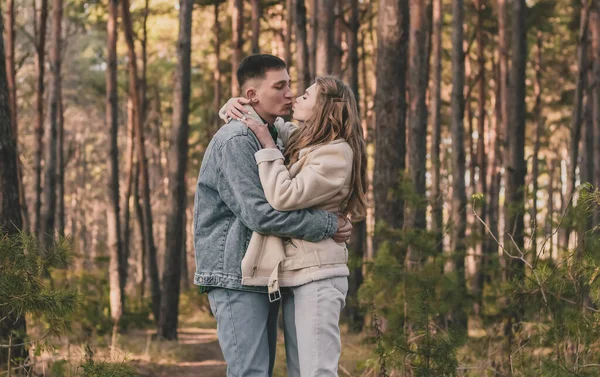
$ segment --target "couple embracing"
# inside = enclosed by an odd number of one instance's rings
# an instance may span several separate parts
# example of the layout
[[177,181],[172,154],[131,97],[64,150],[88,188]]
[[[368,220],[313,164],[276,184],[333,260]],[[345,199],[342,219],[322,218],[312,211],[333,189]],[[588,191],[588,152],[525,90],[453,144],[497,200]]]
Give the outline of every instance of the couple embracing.
[[[291,80],[284,61],[272,55],[259,54],[247,57],[240,64],[236,73],[243,97],[230,99],[219,114],[227,123],[215,134],[204,155],[197,182],[194,209],[194,240],[196,263],[195,284],[208,294],[211,310],[216,318],[218,339],[226,362],[228,377],[271,377],[275,359],[278,311],[282,307],[288,377],[336,376],[341,349],[339,321],[348,289],[348,253],[345,242],[349,239],[353,221],[363,218],[366,212],[366,164],[365,145],[354,95],[346,84],[334,77],[319,77],[301,96],[294,98],[290,86]],[[281,117],[290,115],[299,123],[284,122]]]

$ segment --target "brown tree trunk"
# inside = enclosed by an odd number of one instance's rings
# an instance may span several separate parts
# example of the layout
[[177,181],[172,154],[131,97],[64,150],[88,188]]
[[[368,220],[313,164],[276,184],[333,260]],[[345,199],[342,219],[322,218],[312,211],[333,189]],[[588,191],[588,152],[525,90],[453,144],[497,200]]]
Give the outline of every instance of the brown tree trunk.
[[[478,104],[477,115],[478,119],[477,159],[476,163],[477,171],[477,181],[476,192],[487,198],[487,161],[485,147],[485,126],[486,102],[485,47],[483,37],[483,14],[486,4],[481,0],[475,0],[475,5],[477,13],[477,18],[476,33],[478,52]],[[482,303],[482,295],[484,279],[484,259],[483,255],[485,247],[485,226],[478,221],[473,224],[477,231],[478,239],[475,253],[478,260],[475,260],[476,272],[474,276],[473,293],[475,297],[473,308],[476,316],[480,315]],[[483,221],[487,221],[487,206],[485,200],[479,202],[476,211]],[[476,179],[473,175],[472,179]]]
[[176,74],[173,109],[173,124],[172,139],[169,152],[169,189],[167,222],[165,238],[166,242],[162,291],[161,314],[158,331],[159,336],[169,340],[177,339],[177,332],[181,269],[181,259],[185,254],[185,246],[184,221],[186,212],[185,203],[186,192],[185,175],[187,168],[188,150],[190,86],[191,72],[191,49],[193,0],[180,0],[178,51],[177,57],[178,62]]
[[288,72],[292,64],[292,52],[291,48],[292,44],[292,36],[294,24],[294,12],[295,14],[294,0],[286,0],[286,12],[285,33],[284,56],[284,60],[288,68]]
[[549,177],[547,190],[548,194],[548,214],[546,222],[546,228],[545,237],[549,238],[548,242],[548,246],[550,258],[552,258],[554,251],[554,237],[552,236],[554,224],[554,214],[555,210],[554,206],[555,190],[555,160],[551,159],[548,164],[548,175]]
[[57,183],[58,187],[57,194],[57,207],[56,220],[58,235],[62,237],[65,235],[65,182],[64,140],[64,111],[62,93],[62,85],[59,89],[58,98],[58,114],[57,147]]
[[537,219],[538,212],[537,201],[537,196],[539,189],[539,185],[538,181],[539,175],[539,154],[541,147],[541,135],[543,131],[544,121],[542,114],[541,101],[541,77],[542,33],[539,29],[537,32],[537,45],[535,61],[535,69],[534,92],[535,97],[534,114],[536,121],[536,128],[534,146],[532,160],[532,198],[531,217],[533,221],[532,240],[532,250],[537,251],[537,237],[539,229]]
[[317,21],[318,22],[316,31],[317,37],[315,75],[318,76],[324,76],[330,74],[332,69],[334,45],[334,35],[331,23],[334,19],[334,10],[335,0],[318,0],[318,8],[316,9]]
[[[452,63],[452,77],[451,110],[452,118],[451,123],[452,145],[452,196],[451,213],[452,233],[450,250],[453,254],[453,269],[457,277],[457,288],[463,292],[466,291],[464,276],[466,245],[465,246],[466,216],[465,159],[464,134],[464,115],[465,103],[464,94],[465,72],[465,53],[463,49],[463,43],[464,5],[462,0],[452,0],[452,43],[453,47],[451,55]],[[464,311],[459,307],[455,307],[452,311],[451,322],[459,328],[466,328],[466,317]]]
[[[426,96],[429,76],[428,58],[429,50],[428,44],[429,40],[428,35],[430,31],[426,0],[410,0],[410,30],[408,72],[407,80],[409,97],[408,141],[407,145],[408,153],[408,175],[414,187],[415,198],[411,201],[411,205],[406,205],[404,228],[410,231],[424,231],[426,227],[426,206],[425,202],[426,188],[425,174],[426,170],[427,110]],[[416,248],[409,246],[408,259],[413,262],[423,261]]]
[[358,37],[358,33],[360,25],[359,20],[359,11],[358,0],[350,0],[350,12],[349,29],[347,33],[348,53],[348,81],[352,90],[355,95],[357,104],[360,109],[359,82],[359,72]]
[[52,35],[53,44],[50,53],[51,83],[49,92],[48,115],[48,119],[46,123],[45,138],[45,157],[44,200],[42,208],[42,221],[40,231],[41,238],[46,245],[49,245],[54,236],[55,228],[56,197],[57,145],[57,129],[61,80],[60,76],[61,72],[61,42],[62,20],[63,4],[62,0],[53,0]]
[[144,242],[148,255],[147,255],[151,286],[152,302],[152,309],[155,321],[158,322],[160,311],[160,285],[156,255],[156,249],[154,241],[149,182],[148,163],[146,156],[144,138],[144,130],[142,122],[142,117],[140,113],[140,95],[138,85],[137,62],[133,37],[133,32],[128,0],[122,0],[122,21],[124,28],[125,38],[128,46],[129,68],[129,88],[133,106],[133,123],[136,130],[136,147],[138,159],[140,166],[140,189],[142,202],[144,233]]
[[343,56],[342,39],[342,35],[344,32],[344,19],[342,7],[342,0],[333,0],[334,13],[333,36],[333,41],[332,46],[333,50],[331,54],[331,67],[329,71],[332,74],[340,78],[342,71],[342,60]]
[[[131,215],[130,204],[132,192],[132,187],[134,183],[134,159],[135,137],[135,128],[133,122],[134,113],[133,110],[133,105],[131,97],[129,95],[127,103],[127,141],[125,161],[125,177],[126,175],[124,191],[121,201],[120,210],[122,210],[121,233],[122,258],[126,266],[130,253],[130,240],[131,230],[130,219]],[[127,276],[127,271],[125,271],[123,286],[123,291],[126,284]]]
[[310,47],[309,53],[310,73],[310,81],[314,80],[317,75],[316,70],[317,53],[318,35],[318,25],[319,19],[317,15],[318,14],[321,0],[311,0],[310,11],[310,16],[311,20],[310,23],[311,26],[309,31]]
[[108,160],[109,172],[107,217],[107,240],[110,259],[109,266],[110,299],[111,317],[116,324],[119,320],[124,310],[124,276],[123,272],[126,268],[126,263],[123,259],[121,236],[121,227],[119,213],[119,196],[118,133],[118,106],[117,83],[117,45],[119,0],[110,0],[109,5],[109,16],[107,24],[107,56],[106,85],[106,123],[109,127],[109,156]]
[[218,115],[221,105],[222,99],[221,88],[221,66],[220,62],[221,38],[221,25],[219,19],[219,11],[220,3],[218,0],[214,5],[214,43],[216,66],[214,72],[214,80],[215,84],[214,91],[214,100],[213,104],[214,118],[214,128],[213,133],[217,132],[222,122]]
[[[35,134],[36,138],[35,153],[35,180],[34,185],[35,192],[34,213],[35,217],[34,230],[35,234],[39,236],[42,225],[41,213],[42,181],[42,158],[44,130],[44,116],[43,112],[44,100],[45,48],[48,10],[48,0],[41,0],[41,5],[39,23],[39,31],[36,26],[34,28],[37,32],[34,36],[36,43],[36,48],[35,67],[37,80],[36,95],[36,113]],[[38,16],[34,12],[34,17]]]
[[[577,53],[577,70],[576,85],[574,97],[574,103],[573,114],[571,120],[570,137],[569,160],[567,176],[567,183],[566,200],[568,204],[575,192],[576,172],[578,159],[579,145],[581,137],[581,131],[583,120],[583,99],[585,86],[587,51],[588,35],[587,31],[590,11],[589,6],[583,6],[581,10],[581,14]],[[572,224],[567,224],[566,229],[558,234],[561,238],[560,243],[564,245],[568,248],[570,235],[572,228]]]
[[309,61],[309,50],[307,42],[307,31],[306,26],[307,22],[305,0],[295,0],[295,18],[294,16],[295,24],[296,46],[296,62],[297,80],[298,94],[303,93],[310,85],[311,77]]
[[[0,37],[0,161],[3,161],[0,165],[0,233],[5,233],[13,236],[22,230],[22,222],[19,193],[18,173],[16,139],[13,133],[13,127],[11,123],[10,100],[6,73],[4,45],[3,39]],[[12,334],[12,344],[22,344],[26,334],[26,322],[24,316],[17,317],[13,314],[4,312],[0,306],[0,344],[8,344],[8,338]],[[24,344],[11,349],[11,360],[24,360],[28,353]],[[0,347],[0,370],[4,370],[4,366],[9,356],[8,349]],[[0,15],[0,30],[4,30],[3,19]]]
[[443,195],[441,191],[441,178],[440,174],[441,166],[440,152],[441,138],[441,123],[440,118],[441,96],[441,64],[442,58],[441,54],[442,50],[442,0],[432,0],[433,13],[432,26],[432,64],[433,74],[430,91],[430,103],[431,125],[432,131],[430,153],[431,153],[432,175],[431,198],[432,196],[432,231],[435,235],[436,239],[436,250],[440,255],[443,251]]
[[251,46],[251,51],[254,55],[260,52],[259,42],[260,32],[260,20],[262,11],[261,7],[260,0],[251,0],[251,5],[252,9],[251,16],[251,27],[252,31]]
[[[595,164],[593,173],[594,177],[592,181],[596,187],[600,187],[600,1],[596,0],[593,4],[596,15],[596,22],[591,24],[592,38],[592,45],[594,61],[593,69],[595,85],[592,90],[592,99],[593,101],[592,110],[593,123],[594,155],[589,157],[594,159]],[[596,226],[600,226],[600,208],[597,208],[596,211],[594,225]]]
[[25,194],[22,178],[23,167],[19,157],[19,146],[17,114],[18,110],[17,103],[16,78],[15,51],[15,0],[7,0],[7,20],[5,37],[6,45],[6,67],[7,83],[9,95],[10,111],[11,126],[13,130],[13,134],[16,141],[15,147],[17,152],[17,162],[20,205],[21,205],[22,227],[25,232],[30,227]]
[[232,68],[232,77],[231,81],[232,85],[231,89],[232,97],[236,97],[240,95],[240,90],[236,75],[236,71],[238,66],[241,61],[243,52],[243,9],[243,0],[232,0],[233,11],[232,14],[232,40],[231,44],[232,48],[231,64]]
[[[386,226],[396,229],[402,229],[403,222],[404,203],[399,184],[405,165],[406,141],[406,116],[407,106],[405,96],[405,83],[408,48],[409,6],[407,1],[380,0],[377,33],[377,61],[376,65],[377,91],[375,100],[376,126],[376,146],[375,163],[373,183],[374,187],[375,217],[376,222],[383,222]],[[379,242],[377,234],[374,244],[374,251],[378,246]]]

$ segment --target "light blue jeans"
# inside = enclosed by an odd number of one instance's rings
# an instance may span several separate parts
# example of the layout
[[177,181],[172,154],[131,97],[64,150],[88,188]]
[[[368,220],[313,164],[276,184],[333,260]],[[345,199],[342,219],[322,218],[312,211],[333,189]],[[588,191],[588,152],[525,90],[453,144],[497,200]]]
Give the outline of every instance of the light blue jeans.
[[339,323],[340,313],[344,306],[348,288],[348,277],[334,277],[316,281],[300,286],[291,288],[291,294],[283,292],[282,305],[288,377],[338,377],[338,364],[341,352],[341,343]]
[[220,288],[209,291],[208,296],[211,309],[217,321],[217,333],[219,342],[227,367],[227,377],[271,377],[275,358],[277,335],[277,322],[279,301],[270,304],[267,293],[258,293]]

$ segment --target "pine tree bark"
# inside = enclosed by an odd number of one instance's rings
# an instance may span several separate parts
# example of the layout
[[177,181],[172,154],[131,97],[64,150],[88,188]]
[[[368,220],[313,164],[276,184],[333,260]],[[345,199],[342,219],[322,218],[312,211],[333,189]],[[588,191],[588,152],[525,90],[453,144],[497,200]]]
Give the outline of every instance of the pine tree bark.
[[17,162],[20,204],[21,206],[22,226],[23,230],[27,231],[30,227],[24,188],[22,175],[23,167],[19,157],[19,139],[17,115],[18,111],[17,101],[16,80],[15,45],[15,0],[7,0],[7,11],[5,36],[6,48],[6,67],[7,83],[9,96],[11,125],[16,143],[15,147],[17,151]]
[[109,254],[109,277],[111,318],[117,324],[124,310],[124,291],[123,270],[127,268],[123,258],[122,251],[119,196],[118,133],[118,106],[117,83],[117,40],[119,0],[109,0],[109,16],[107,24],[107,56],[106,85],[106,123],[109,128],[109,156],[108,160],[109,172],[107,218],[107,238]]
[[334,76],[340,77],[342,72],[342,60],[343,56],[342,39],[342,35],[345,29],[343,12],[342,7],[342,0],[333,0],[333,11],[334,15],[333,22],[333,39],[331,57],[331,67],[329,71]]
[[292,58],[292,52],[291,48],[292,44],[292,36],[294,24],[294,15],[295,11],[294,0],[286,0],[286,8],[285,12],[286,16],[285,27],[285,33],[284,56],[284,60],[289,71],[293,61]]
[[[457,288],[463,292],[467,292],[464,277],[466,247],[465,243],[466,215],[465,161],[464,132],[464,115],[465,103],[464,94],[465,72],[465,53],[463,49],[464,36],[463,32],[464,16],[464,5],[462,0],[452,0],[452,43],[453,47],[451,55],[452,63],[452,77],[451,110],[452,118],[451,123],[452,145],[452,200],[451,211],[452,233],[450,250],[453,254],[453,269],[457,277]],[[451,320],[455,326],[466,329],[466,316],[461,308],[453,308]]]
[[[568,202],[573,196],[575,192],[576,172],[579,154],[579,145],[581,137],[581,132],[583,120],[583,100],[586,77],[587,63],[588,26],[590,10],[589,6],[583,6],[581,10],[580,26],[578,38],[577,59],[577,70],[576,85],[574,97],[574,103],[573,114],[571,120],[570,137],[569,160],[567,176],[567,182],[566,201]],[[568,248],[570,235],[573,226],[567,225],[565,230],[559,233],[560,243]]]
[[42,219],[40,231],[41,239],[45,245],[49,245],[54,237],[55,227],[56,198],[57,146],[57,129],[61,80],[61,43],[63,3],[62,0],[53,0],[52,29],[52,39],[53,43],[50,53],[51,82],[48,101],[48,118],[46,122],[45,137],[45,164],[44,168],[45,172],[44,177],[44,200],[42,208]]
[[[377,30],[377,60],[376,64],[377,90],[375,101],[376,125],[376,146],[375,163],[373,183],[374,187],[375,217],[376,223],[384,222],[387,227],[402,229],[404,217],[404,203],[400,189],[400,182],[405,166],[406,140],[406,117],[407,105],[405,95],[405,84],[408,48],[409,6],[408,1],[380,0]],[[376,250],[380,241],[377,234],[374,240],[374,250]]]
[[156,247],[154,242],[152,214],[151,208],[148,167],[148,161],[146,157],[144,138],[144,131],[142,121],[142,115],[140,111],[140,103],[141,97],[139,92],[137,68],[137,62],[133,37],[131,17],[128,0],[123,0],[121,4],[122,16],[125,37],[128,47],[129,67],[129,88],[133,106],[133,122],[136,132],[136,137],[135,139],[138,162],[140,166],[140,187],[142,203],[144,235],[144,242],[148,260],[149,276],[151,284],[152,306],[152,312],[157,323],[160,315],[160,285],[156,255]]
[[310,85],[311,77],[309,59],[309,50],[307,40],[307,27],[306,29],[307,22],[305,0],[295,0],[295,15],[294,19],[295,23],[296,47],[296,62],[297,80],[298,94],[303,93]]
[[57,183],[58,187],[57,192],[57,205],[56,220],[58,235],[62,238],[65,234],[65,172],[64,149],[64,112],[62,90],[62,84],[59,90],[58,98],[57,147]]
[[45,50],[46,34],[48,11],[48,0],[41,0],[41,5],[39,23],[39,30],[34,26],[36,45],[35,68],[37,81],[36,94],[36,99],[35,148],[35,190],[34,213],[35,217],[34,230],[35,234],[39,236],[42,225],[41,211],[42,203],[42,162],[44,127],[44,112],[43,114],[45,79],[44,81],[45,69]]
[[[477,158],[476,164],[477,170],[477,181],[476,192],[487,198],[487,161],[485,147],[486,96],[485,53],[485,46],[483,38],[483,14],[486,4],[481,0],[475,0],[475,5],[477,12],[477,18],[476,33],[478,52],[478,98],[477,121],[478,121]],[[483,266],[485,257],[483,256],[485,247],[485,226],[479,222],[475,222],[475,226],[479,237],[476,247],[476,255],[479,259],[475,261],[476,269],[473,287],[475,299],[473,308],[475,315],[479,316],[482,304],[482,296],[484,277]],[[487,222],[487,206],[485,200],[479,202],[476,211],[483,221]]]
[[539,29],[537,33],[535,65],[534,93],[535,97],[534,112],[536,123],[536,128],[532,161],[532,195],[531,217],[533,221],[532,240],[532,249],[537,251],[537,244],[538,226],[537,217],[538,213],[537,200],[537,196],[539,189],[539,155],[541,147],[541,135],[543,131],[544,121],[542,114],[541,91],[541,85],[542,79],[541,75],[542,39],[542,33]]
[[358,39],[358,33],[360,25],[359,20],[359,11],[358,0],[350,0],[350,11],[349,28],[347,32],[348,52],[348,81],[356,99],[357,104],[360,109],[359,82],[359,68]]
[[185,175],[187,169],[189,122],[188,124],[190,96],[192,22],[193,0],[180,0],[179,31],[177,58],[178,62],[176,74],[173,109],[173,130],[169,153],[169,189],[167,222],[165,239],[166,243],[162,287],[161,314],[158,331],[158,335],[166,339],[177,339],[177,332],[181,269],[181,260],[185,252],[185,245],[184,222],[186,210],[185,205],[186,190]]
[[221,81],[221,66],[220,62],[221,56],[220,52],[221,50],[221,25],[219,19],[220,9],[220,2],[216,1],[214,5],[214,40],[213,45],[214,45],[216,65],[214,72],[214,81],[215,85],[214,90],[214,100],[213,104],[214,118],[214,125],[213,134],[217,132],[222,122],[222,121],[218,115],[221,105],[222,90]]
[[334,18],[334,10],[335,0],[318,0],[318,8],[316,9],[317,25],[316,32],[317,36],[316,55],[315,76],[324,76],[330,74],[332,69],[334,44],[334,37],[333,28],[330,24]]
[[236,97],[240,95],[240,90],[236,75],[237,68],[242,59],[243,37],[243,0],[232,0],[232,5],[233,9],[232,14],[232,53],[231,60],[232,72],[231,89],[232,97]]
[[[595,0],[593,4],[596,15],[596,22],[591,24],[592,38],[592,51],[594,62],[593,68],[594,80],[596,83],[592,90],[592,98],[593,102],[592,109],[593,125],[594,153],[592,157],[595,163],[594,168],[594,177],[592,181],[596,187],[600,187],[600,83],[600,0]],[[594,226],[600,226],[600,208],[596,208]]]
[[260,33],[260,21],[262,9],[261,8],[260,0],[251,0],[251,5],[252,9],[251,16],[251,26],[252,30],[251,47],[251,52],[254,54],[260,53],[259,41]]
[[[405,207],[405,218],[404,227],[411,232],[426,230],[426,207],[425,203],[426,187],[425,175],[426,170],[427,111],[426,97],[429,74],[429,46],[429,35],[430,30],[426,0],[410,0],[410,28],[408,74],[407,80],[409,97],[408,142],[407,146],[408,150],[408,175],[414,187],[415,197],[411,204]],[[409,245],[408,260],[414,263],[422,262],[422,257],[416,248]]]
[[[130,253],[130,244],[131,230],[130,219],[131,215],[130,204],[132,193],[132,189],[134,182],[134,162],[135,140],[135,128],[133,122],[134,113],[132,99],[128,95],[127,106],[127,137],[125,157],[125,185],[120,207],[122,212],[121,231],[121,236],[122,258],[126,266]],[[127,276],[127,272],[125,272],[125,282],[123,282],[123,291],[126,284]],[[143,249],[143,244],[141,248]]]
[[[13,132],[13,127],[11,123],[10,100],[8,85],[4,46],[3,38],[0,38],[0,162],[0,210],[0,233],[5,233],[9,235],[16,235],[22,228],[22,222],[19,193],[18,172],[17,142]],[[4,312],[0,306],[0,344],[8,344],[9,335],[13,334],[12,338],[13,344],[22,344],[26,333],[26,325],[25,316],[17,317],[13,314]],[[27,349],[23,345],[11,348],[11,359],[24,359],[27,355]],[[4,366],[8,358],[8,348],[0,348],[0,370],[4,370]],[[0,30],[4,30],[3,17],[0,17]]]
[[310,21],[309,38],[311,42],[310,45],[309,55],[310,71],[310,81],[314,80],[317,76],[316,69],[316,64],[318,37],[318,24],[319,20],[317,16],[319,9],[321,0],[312,0],[310,6]]
[[441,96],[441,64],[442,58],[441,54],[442,50],[442,0],[432,0],[432,64],[433,74],[430,91],[430,108],[432,133],[430,151],[431,155],[432,173],[432,184],[431,188],[432,206],[432,231],[436,238],[436,248],[439,255],[443,252],[443,195],[441,191],[441,178],[440,174],[441,166],[440,152],[441,138],[441,123],[440,118]]

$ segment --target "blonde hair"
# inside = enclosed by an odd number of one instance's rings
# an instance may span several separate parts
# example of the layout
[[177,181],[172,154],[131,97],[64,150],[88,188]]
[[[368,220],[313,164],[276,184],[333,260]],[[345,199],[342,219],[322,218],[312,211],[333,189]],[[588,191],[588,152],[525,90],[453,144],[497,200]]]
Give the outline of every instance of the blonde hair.
[[366,148],[355,97],[351,89],[342,81],[333,76],[316,77],[316,93],[317,97],[312,115],[304,122],[304,126],[294,133],[291,137],[284,153],[288,167],[298,161],[300,150],[309,147],[330,142],[337,139],[344,139],[350,146],[353,152],[353,163],[351,183],[351,190],[346,200],[347,204],[345,208],[341,208],[342,213],[351,217],[352,221],[359,221],[366,216],[367,203],[366,196]]

